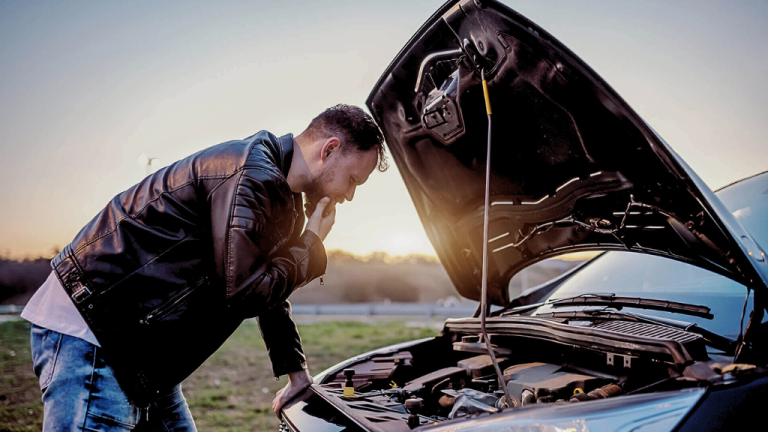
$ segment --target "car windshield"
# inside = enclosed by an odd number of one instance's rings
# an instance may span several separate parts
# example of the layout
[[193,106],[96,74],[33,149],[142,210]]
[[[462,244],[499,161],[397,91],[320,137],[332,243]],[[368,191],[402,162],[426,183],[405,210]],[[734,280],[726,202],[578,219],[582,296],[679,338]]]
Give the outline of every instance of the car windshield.
[[[618,296],[650,298],[709,306],[714,316],[712,320],[673,313],[646,310],[638,311],[648,315],[693,322],[716,333],[735,339],[739,333],[739,324],[747,290],[745,286],[725,277],[689,264],[660,257],[627,252],[605,252],[565,281],[548,298],[553,299],[571,297],[587,293],[613,293]],[[761,246],[768,244],[768,172],[731,184],[717,192],[718,197]],[[554,308],[543,306],[533,314],[583,309],[579,308]],[[750,295],[747,313],[752,309],[752,300]]]

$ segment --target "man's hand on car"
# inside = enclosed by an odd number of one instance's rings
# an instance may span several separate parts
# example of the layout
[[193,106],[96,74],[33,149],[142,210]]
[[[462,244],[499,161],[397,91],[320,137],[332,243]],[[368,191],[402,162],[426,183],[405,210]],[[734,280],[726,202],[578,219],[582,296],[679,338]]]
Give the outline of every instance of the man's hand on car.
[[[323,241],[330,231],[335,221],[336,210],[334,205],[329,206],[331,199],[328,197],[323,197],[317,204],[309,218],[305,229],[314,232]],[[289,382],[285,387],[277,392],[272,404],[272,408],[276,416],[280,419],[280,411],[283,405],[312,384],[312,379],[307,370],[302,370],[288,374]],[[306,211],[309,212],[309,206]]]
[[277,392],[272,404],[272,408],[276,416],[280,419],[280,412],[285,403],[289,401],[312,384],[312,378],[307,370],[303,369],[302,370],[288,374],[289,382],[285,387]]
[[306,227],[306,230],[314,232],[322,240],[324,240],[330,231],[335,221],[336,208],[335,203],[329,207],[330,201],[331,201],[329,197],[323,197],[317,204],[308,220]]

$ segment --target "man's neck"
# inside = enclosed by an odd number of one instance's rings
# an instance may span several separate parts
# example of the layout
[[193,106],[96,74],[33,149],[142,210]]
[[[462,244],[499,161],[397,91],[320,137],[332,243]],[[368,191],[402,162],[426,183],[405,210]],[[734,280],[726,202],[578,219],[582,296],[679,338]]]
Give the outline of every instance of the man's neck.
[[311,175],[309,168],[302,152],[302,148],[300,144],[301,136],[294,138],[291,165],[286,179],[292,192],[295,193],[303,192],[304,189]]

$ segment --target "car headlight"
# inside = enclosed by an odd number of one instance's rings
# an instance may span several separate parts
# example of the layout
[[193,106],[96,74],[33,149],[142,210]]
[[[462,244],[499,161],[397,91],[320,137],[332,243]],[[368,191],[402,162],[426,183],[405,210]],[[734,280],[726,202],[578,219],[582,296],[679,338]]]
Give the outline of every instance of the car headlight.
[[469,419],[454,423],[425,428],[422,430],[434,432],[463,431],[542,432],[573,432],[630,431],[634,432],[661,431],[671,431],[696,404],[706,391],[698,388],[685,390],[626,396],[588,402],[540,405],[517,408],[504,413]]

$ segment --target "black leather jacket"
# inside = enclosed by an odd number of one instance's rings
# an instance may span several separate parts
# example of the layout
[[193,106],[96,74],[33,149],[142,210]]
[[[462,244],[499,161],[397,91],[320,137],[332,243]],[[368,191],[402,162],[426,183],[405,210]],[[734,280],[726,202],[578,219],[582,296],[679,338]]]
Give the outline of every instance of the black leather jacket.
[[102,347],[102,356],[112,366],[124,392],[138,405],[146,405],[154,395],[181,382],[208,358],[246,318],[257,316],[276,376],[306,368],[305,358],[287,298],[294,290],[325,273],[327,258],[320,238],[309,230],[300,235],[304,220],[300,194],[293,194],[286,180],[293,151],[293,137],[288,135],[278,138],[264,130],[244,140],[227,142],[205,149],[152,174],[133,187],[116,196],[52,261],[53,269]]

